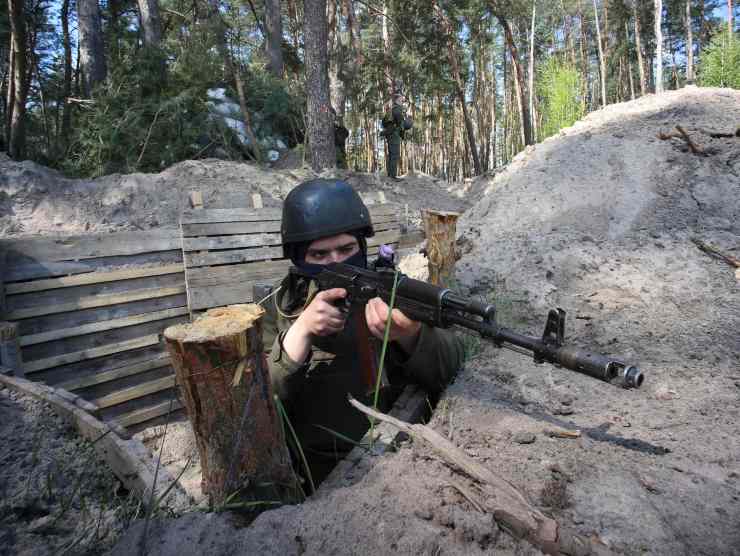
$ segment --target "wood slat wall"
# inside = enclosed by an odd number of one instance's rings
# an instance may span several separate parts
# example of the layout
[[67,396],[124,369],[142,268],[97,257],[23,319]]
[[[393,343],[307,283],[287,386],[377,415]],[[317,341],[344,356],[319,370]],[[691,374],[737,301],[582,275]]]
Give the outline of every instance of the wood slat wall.
[[[174,375],[160,338],[165,326],[186,321],[191,313],[213,307],[252,301],[253,285],[274,282],[284,276],[291,262],[282,258],[280,235],[281,208],[260,208],[196,209],[183,213],[180,230],[157,230],[96,235],[30,238],[0,241],[0,320],[17,321],[27,377],[73,391],[100,406],[102,415],[129,428],[183,409],[174,391]],[[372,256],[382,242],[397,245],[401,238],[400,207],[387,204],[374,205],[366,199],[377,234],[367,242]]]
[[162,415],[162,405],[173,398],[174,375],[160,337],[166,326],[188,320],[188,315],[180,233],[175,229],[97,235],[29,238],[0,241],[0,251],[5,259],[0,278],[5,298],[0,319],[18,322],[25,369],[28,378],[68,389],[99,405],[103,418],[115,418],[129,427]]
[[[182,240],[188,303],[191,313],[229,304],[252,302],[253,285],[261,283],[274,283],[285,275],[291,262],[283,258],[280,235],[281,210],[277,209],[194,209],[183,214],[181,221]],[[381,243],[398,245],[401,236],[400,207],[390,204],[370,205],[369,208],[376,234],[368,240],[369,254],[375,255]]]

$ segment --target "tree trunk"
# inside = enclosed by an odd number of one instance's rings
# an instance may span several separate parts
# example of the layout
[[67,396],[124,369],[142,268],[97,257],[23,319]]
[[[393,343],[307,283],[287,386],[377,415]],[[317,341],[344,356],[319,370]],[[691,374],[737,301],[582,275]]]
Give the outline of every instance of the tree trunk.
[[641,96],[644,96],[647,92],[647,81],[645,71],[641,41],[639,12],[637,6],[637,0],[633,0],[633,7],[636,50],[637,54]]
[[452,285],[455,275],[455,266],[457,259],[455,246],[456,230],[456,224],[460,213],[429,210],[423,210],[422,215],[426,239],[426,246],[429,276],[429,282],[434,285],[448,287]]
[[[635,100],[635,86],[634,81],[632,64],[628,48],[626,52],[628,73],[629,78],[630,98],[631,100]],[[629,33],[629,28],[628,23],[629,22],[625,21],[625,34],[627,43],[628,45],[630,40]]]
[[91,96],[94,88],[105,80],[107,75],[106,59],[101,26],[100,12],[97,0],[77,0],[79,45],[81,70],[83,75],[83,86],[86,95]]
[[733,0],[727,0],[728,22],[728,31],[731,36],[734,32],[734,17]]
[[265,0],[265,20],[266,42],[266,52],[268,63],[268,69],[275,77],[282,78],[284,70],[284,65],[282,51],[282,37],[283,33],[281,11],[281,0]]
[[534,96],[534,64],[535,60],[534,55],[534,42],[535,28],[536,6],[536,0],[532,0],[532,14],[530,40],[529,57],[529,74],[528,78],[530,125],[533,129],[533,133],[536,137],[535,129],[536,131]]
[[432,8],[439,16],[440,20],[448,45],[447,53],[452,72],[452,74],[456,87],[456,92],[460,102],[467,135],[467,140],[470,153],[472,155],[475,175],[481,175],[481,169],[472,122],[468,112],[465,94],[465,87],[462,79],[457,57],[457,51],[454,32],[452,25],[446,13],[441,10],[436,0],[432,0]]
[[153,48],[159,48],[161,41],[161,27],[159,9],[157,0],[137,0],[141,24],[141,28],[143,32],[143,42],[146,47]]
[[506,40],[512,60],[512,64],[514,71],[514,78],[518,87],[518,101],[520,109],[522,130],[524,137],[524,141],[525,145],[534,145],[534,138],[532,133],[531,120],[529,113],[528,105],[526,101],[526,90],[523,73],[519,60],[518,50],[516,46],[511,28],[507,20],[501,15],[496,13],[496,18],[504,29]]
[[384,1],[381,16],[381,35],[383,43],[383,79],[385,86],[385,110],[389,111],[392,106],[394,93],[396,93],[396,85],[392,74],[391,51],[391,41],[387,23],[387,12],[388,10],[387,1]]
[[656,94],[663,93],[663,55],[662,22],[662,0],[654,0],[655,12],[655,30],[656,52],[656,57],[655,90]]
[[26,101],[28,89],[28,80],[26,76],[27,57],[26,46],[26,33],[24,17],[24,7],[23,0],[9,0],[8,4],[10,24],[12,61],[12,72],[9,77],[9,85],[12,83],[12,96],[10,95],[11,87],[9,86],[9,126],[7,152],[14,159],[22,159],[25,153],[25,123]]
[[[262,317],[264,310],[256,304],[212,309],[195,322],[166,328],[164,335],[183,401],[193,428],[200,456],[203,492],[209,496],[211,506],[218,507],[228,502],[233,504],[270,500],[278,500],[290,503],[300,499],[298,483],[292,469],[280,419],[276,409],[262,339]],[[231,497],[238,492],[238,498]]]
[[601,99],[602,108],[607,106],[606,85],[606,63],[602,45],[602,41],[598,15],[598,10],[596,0],[593,0],[594,11],[595,15],[595,23],[597,34],[597,41],[600,71]]
[[62,93],[63,91],[63,101],[61,131],[59,139],[63,146],[62,151],[66,152],[71,130],[71,111],[72,107],[69,101],[72,91],[72,51],[69,30],[69,14],[70,0],[64,0],[61,9],[61,17],[63,40],[63,66],[64,68]]
[[326,168],[336,167],[336,156],[334,138],[334,124],[331,110],[329,80],[328,75],[326,0],[304,0],[304,33],[307,99],[307,129],[311,155],[312,167],[317,173]]

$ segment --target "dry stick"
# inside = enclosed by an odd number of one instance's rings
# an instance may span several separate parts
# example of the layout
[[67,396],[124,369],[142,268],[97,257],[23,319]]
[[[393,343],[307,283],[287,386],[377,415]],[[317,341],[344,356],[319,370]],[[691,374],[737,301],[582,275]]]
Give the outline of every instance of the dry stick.
[[697,145],[693,142],[688,134],[682,126],[676,124],[676,128],[688,145],[693,154],[705,155],[705,151],[701,147]]
[[157,121],[159,115],[163,107],[160,107],[157,111],[149,128],[146,136],[145,141],[139,156],[137,160],[137,166],[140,164],[146,150],[153,128]]
[[736,268],[740,268],[740,260],[733,256],[722,252],[717,248],[708,244],[707,244],[696,238],[692,238],[691,241],[696,244],[699,249],[712,256],[716,256],[731,266]]
[[480,483],[493,487],[494,493],[485,503],[486,508],[498,523],[516,536],[527,540],[548,554],[555,555],[566,554],[576,556],[599,555],[612,555],[611,551],[597,540],[584,537],[562,527],[553,519],[548,517],[526,501],[523,495],[509,482],[471,459],[447,439],[434,430],[424,425],[410,424],[367,407],[350,396],[349,403],[363,413],[380,421],[387,422],[416,439],[421,439],[429,443],[448,464],[460,470]]

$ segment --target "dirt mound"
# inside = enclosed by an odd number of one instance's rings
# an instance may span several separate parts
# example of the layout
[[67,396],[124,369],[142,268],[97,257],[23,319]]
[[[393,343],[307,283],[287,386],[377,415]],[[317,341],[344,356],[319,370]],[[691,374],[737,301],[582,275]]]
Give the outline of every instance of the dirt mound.
[[[648,379],[641,390],[626,390],[565,370],[535,365],[526,357],[468,340],[476,355],[442,398],[430,425],[446,435],[474,459],[504,475],[543,511],[587,536],[597,536],[615,550],[629,554],[732,554],[740,541],[740,442],[735,429],[740,412],[740,306],[733,268],[701,252],[691,240],[694,235],[737,256],[740,249],[740,138],[712,138],[701,130],[734,131],[740,121],[740,92],[689,88],[607,108],[524,153],[494,179],[475,182],[465,194],[480,199],[460,220],[461,245],[466,251],[457,272],[461,286],[473,295],[496,300],[503,321],[525,333],[540,334],[546,309],[560,305],[569,311],[571,340],[599,351],[638,360]],[[365,475],[358,473],[345,487],[298,505],[263,513],[250,528],[241,528],[227,515],[194,516],[157,523],[150,544],[151,553],[184,555],[205,549],[212,552],[244,551],[268,554],[337,553],[467,554],[536,554],[540,552],[500,531],[490,515],[481,514],[457,485],[464,483],[422,445],[410,442],[393,455],[378,459]],[[681,124],[709,156],[691,155],[680,138],[662,142],[655,135]],[[126,555],[141,530],[135,527],[113,553]],[[575,438],[554,438],[543,432],[552,426],[579,432]]]
[[[300,182],[317,176],[309,168],[274,170],[252,164],[213,159],[184,161],[156,174],[114,174],[91,180],[67,179],[58,172],[28,161],[17,163],[0,152],[0,237],[39,234],[72,234],[177,227],[182,210],[190,207],[190,191],[201,191],[206,208],[252,207],[252,194],[261,193],[264,206],[278,206],[287,193]],[[410,224],[419,225],[418,210],[423,207],[444,210],[462,210],[471,204],[464,199],[465,186],[451,185],[427,176],[411,176],[396,182],[377,175],[338,171],[327,174],[345,178],[361,192],[376,201],[381,190],[387,201],[409,206]]]
[[91,443],[79,438],[72,427],[54,414],[47,404],[0,387],[0,463],[3,469],[0,485],[0,555],[98,554],[109,548],[137,511],[133,500],[115,495],[120,485],[104,462],[99,459]]

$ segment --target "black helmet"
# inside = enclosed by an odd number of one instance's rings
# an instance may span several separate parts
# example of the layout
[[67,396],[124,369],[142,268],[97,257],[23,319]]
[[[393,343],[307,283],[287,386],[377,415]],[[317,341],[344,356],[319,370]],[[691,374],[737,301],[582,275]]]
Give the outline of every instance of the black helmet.
[[372,237],[374,233],[368,209],[358,194],[347,182],[336,179],[314,179],[300,184],[289,192],[283,204],[281,227],[284,257],[292,258],[294,246],[322,238],[348,232],[354,232],[362,237]]

